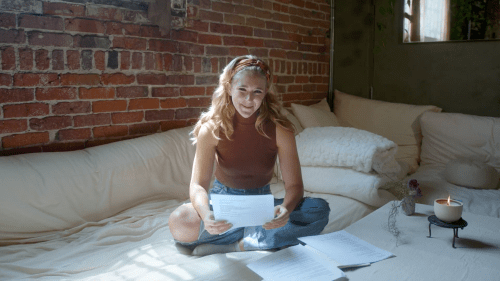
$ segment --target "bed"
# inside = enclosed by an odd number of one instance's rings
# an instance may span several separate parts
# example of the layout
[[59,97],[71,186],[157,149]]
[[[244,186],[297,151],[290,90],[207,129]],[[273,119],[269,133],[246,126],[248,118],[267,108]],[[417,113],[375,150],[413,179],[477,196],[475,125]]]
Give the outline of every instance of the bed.
[[[0,280],[31,278],[47,280],[262,280],[246,264],[271,253],[267,251],[242,252],[195,257],[182,247],[176,246],[168,228],[168,217],[175,208],[187,202],[190,174],[195,148],[189,141],[189,127],[73,152],[27,154],[0,158]],[[397,147],[396,151],[389,148],[378,163],[387,164],[386,159],[391,159],[391,165],[378,165],[390,169],[397,162],[400,169],[389,178],[376,172],[370,167],[350,163],[342,168],[328,165],[329,157],[318,157],[301,162],[306,196],[323,198],[329,203],[331,210],[328,223],[322,234],[344,229],[396,197],[382,188],[389,179],[401,179],[419,169],[416,175],[425,170],[419,166],[421,133],[418,118],[425,112],[440,112],[439,108],[432,106],[416,106],[373,101],[338,92],[335,98],[335,115],[331,112],[325,100],[312,106],[294,105],[284,112],[297,128],[297,141],[307,133],[321,131],[310,128],[338,127],[364,130],[391,140]],[[284,196],[284,186],[277,168],[271,186],[272,193],[278,198]],[[405,118],[393,118],[404,112]],[[387,128],[388,119],[394,124]],[[424,178],[419,178],[424,186]]]

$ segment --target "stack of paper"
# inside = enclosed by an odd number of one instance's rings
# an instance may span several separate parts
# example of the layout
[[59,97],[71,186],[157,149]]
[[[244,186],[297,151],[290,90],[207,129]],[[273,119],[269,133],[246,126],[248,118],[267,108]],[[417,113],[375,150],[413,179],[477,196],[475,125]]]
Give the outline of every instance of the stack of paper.
[[299,245],[287,248],[267,256],[247,265],[252,270],[258,274],[266,280],[336,280],[346,275],[338,268],[366,266],[378,261],[394,256],[393,254],[384,250],[378,248],[344,231],[335,232],[323,235],[303,237],[298,239],[308,245]]

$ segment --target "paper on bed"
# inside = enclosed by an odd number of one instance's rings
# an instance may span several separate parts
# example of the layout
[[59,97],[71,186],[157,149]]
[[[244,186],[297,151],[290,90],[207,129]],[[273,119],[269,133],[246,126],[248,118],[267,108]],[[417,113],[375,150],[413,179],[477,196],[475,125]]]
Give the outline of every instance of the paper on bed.
[[327,234],[312,236],[302,237],[298,239],[317,250],[327,255],[341,266],[344,267],[357,266],[380,261],[388,258],[394,256],[392,253],[381,249],[361,239],[343,230]]
[[281,280],[285,281],[300,280],[320,280],[330,281],[346,276],[343,272],[335,266],[301,245],[296,245],[274,253],[247,265],[252,270],[258,274],[266,280],[270,280],[277,281]]
[[262,225],[274,218],[274,198],[272,194],[262,195],[233,195],[211,194],[210,196],[212,207],[213,205],[214,216],[216,220],[225,220],[234,225],[231,229],[241,227]]

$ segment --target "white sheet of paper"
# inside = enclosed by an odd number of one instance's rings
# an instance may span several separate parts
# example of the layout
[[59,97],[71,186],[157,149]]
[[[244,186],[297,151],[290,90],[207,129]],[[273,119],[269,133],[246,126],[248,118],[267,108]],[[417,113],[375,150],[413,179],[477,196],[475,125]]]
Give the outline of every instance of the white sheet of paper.
[[393,254],[374,246],[367,242],[343,230],[322,235],[302,237],[297,239],[303,242],[328,256],[343,267],[352,266],[376,262],[393,256]]
[[215,220],[226,220],[234,225],[231,229],[240,227],[253,226],[260,226],[268,222],[274,218],[274,198],[272,194],[262,195],[233,195],[211,194],[211,203],[213,207]]
[[251,269],[266,280],[281,281],[304,280],[331,281],[345,276],[345,274],[339,269],[330,263],[322,259],[311,251],[299,244],[279,251],[246,265]]

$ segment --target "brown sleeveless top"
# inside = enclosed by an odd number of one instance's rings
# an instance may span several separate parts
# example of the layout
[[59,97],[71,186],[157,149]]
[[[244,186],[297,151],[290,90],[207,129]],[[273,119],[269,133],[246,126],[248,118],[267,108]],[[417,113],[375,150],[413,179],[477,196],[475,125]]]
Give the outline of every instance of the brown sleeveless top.
[[219,132],[220,139],[216,148],[216,168],[215,175],[218,180],[225,185],[232,188],[243,189],[252,189],[262,187],[266,185],[271,181],[278,151],[276,143],[276,124],[269,120],[265,122],[263,127],[266,134],[270,139],[259,134],[255,127],[258,111],[248,118],[243,118],[236,110],[233,120],[234,132],[229,141],[223,132]]

